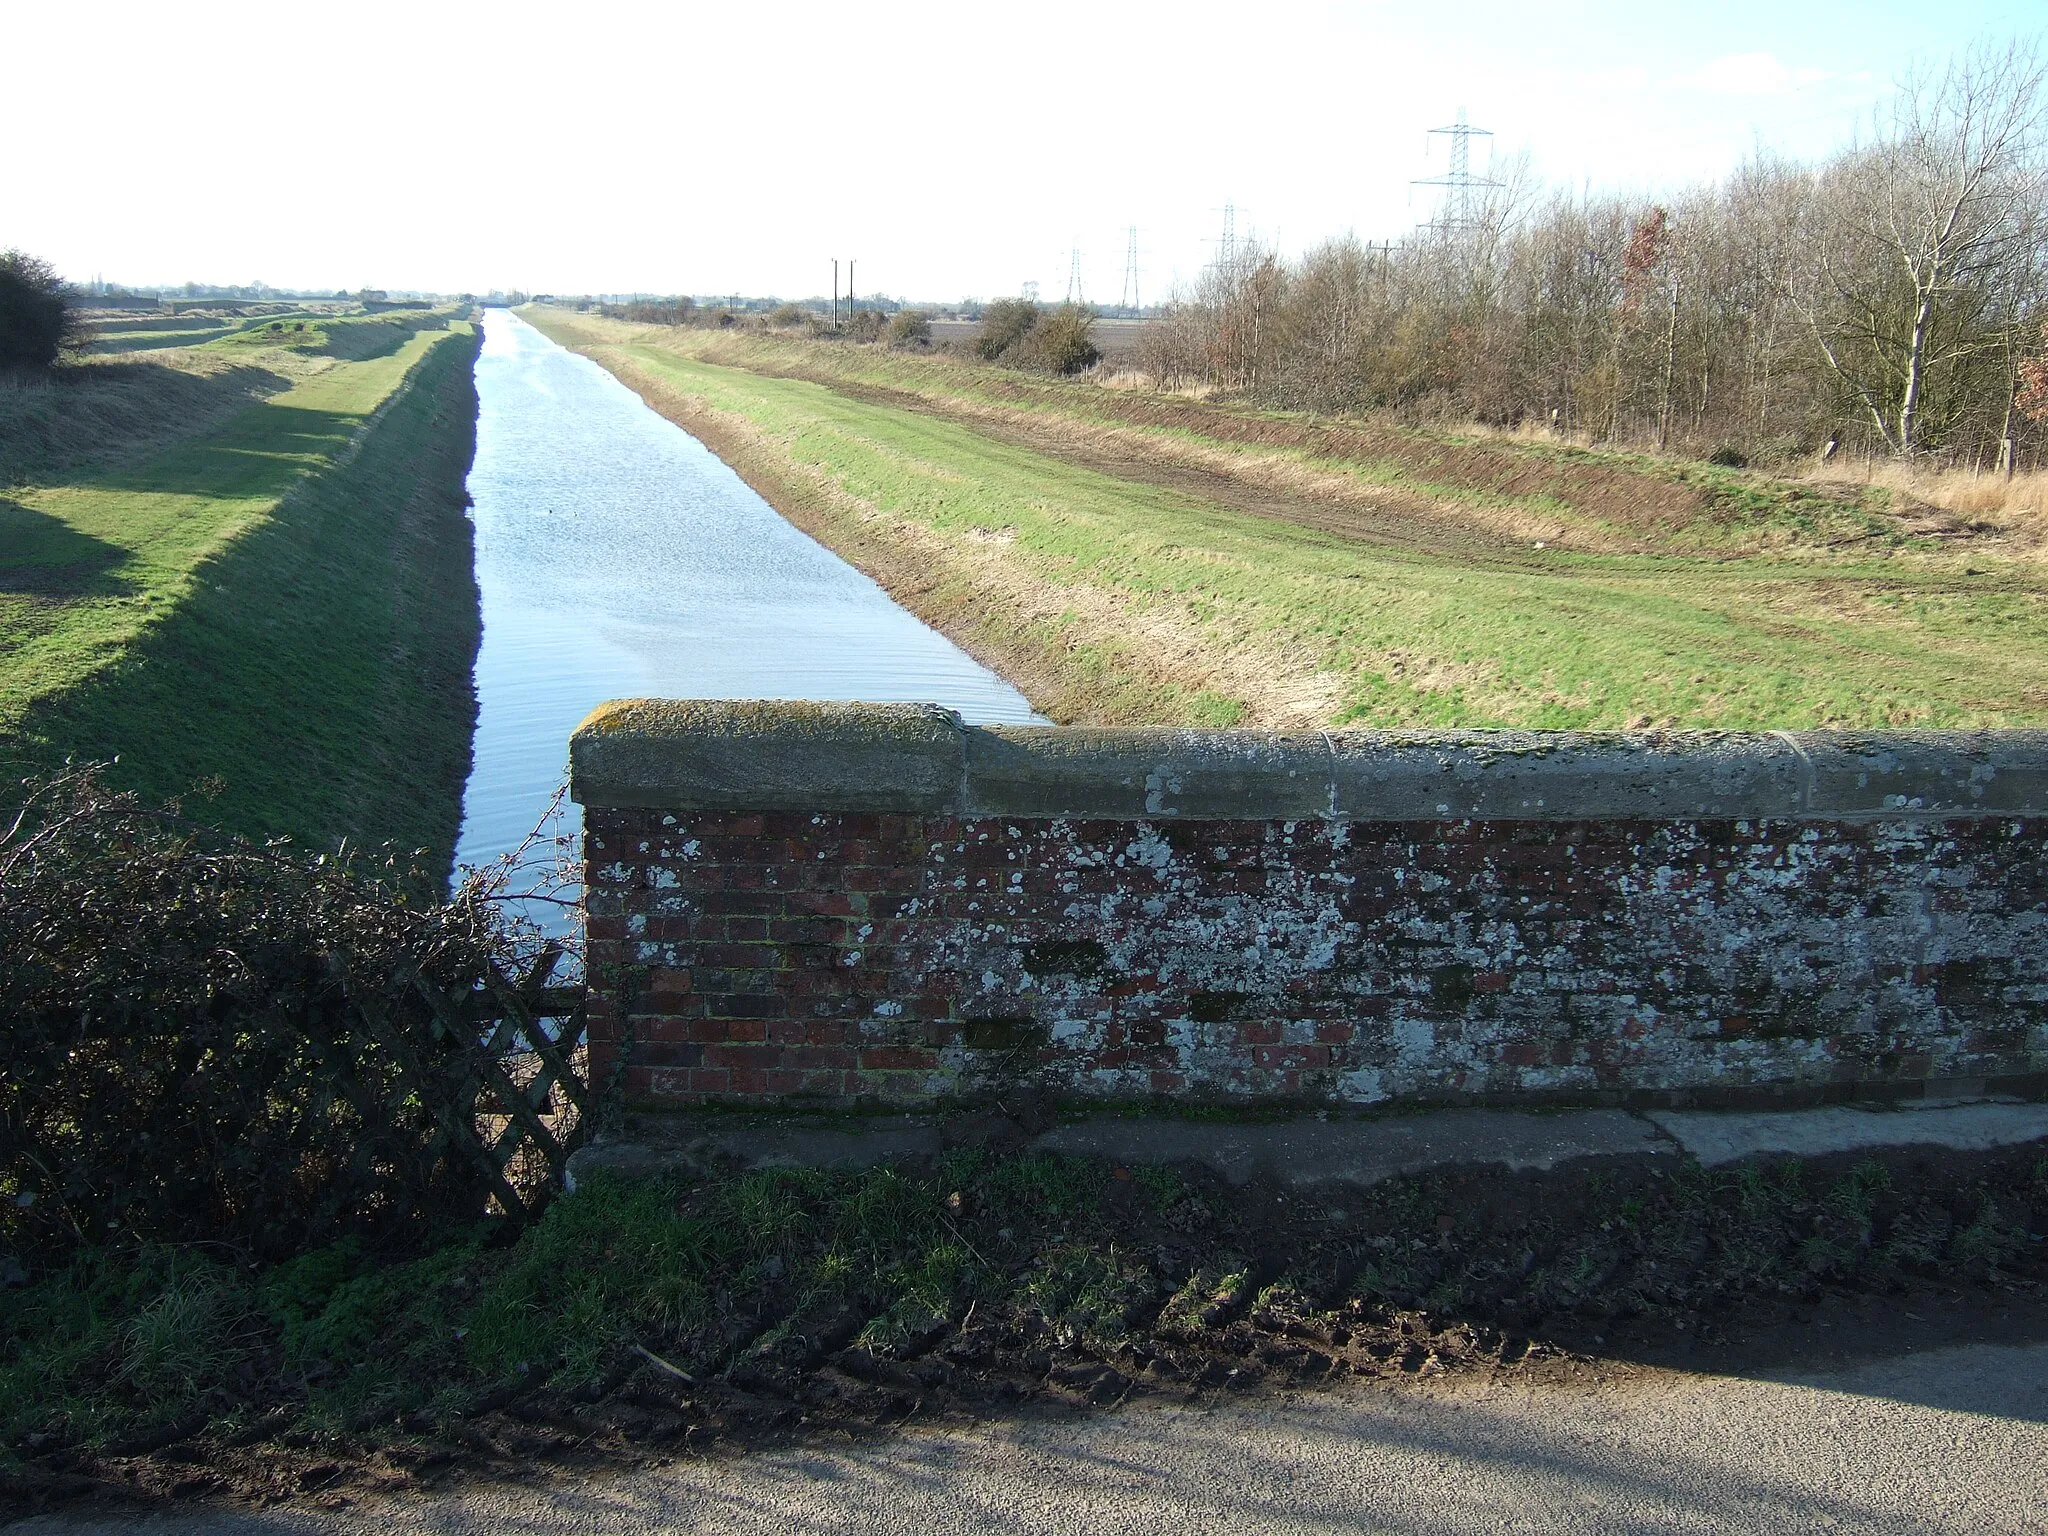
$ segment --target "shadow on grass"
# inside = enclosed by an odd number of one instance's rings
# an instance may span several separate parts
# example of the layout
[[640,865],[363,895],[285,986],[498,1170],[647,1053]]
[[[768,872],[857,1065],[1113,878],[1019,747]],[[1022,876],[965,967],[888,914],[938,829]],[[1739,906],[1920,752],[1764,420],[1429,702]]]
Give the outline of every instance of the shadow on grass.
[[[1190,1437],[1240,1474],[1228,1498],[1249,1512],[1314,1514],[1316,1529],[1465,1529],[1442,1509],[1474,1477],[1558,1500],[1605,1493],[1675,1529],[1688,1508],[1862,1521],[1861,1484],[1813,1488],[1803,1443],[1836,1457],[1880,1435],[1924,1437],[1934,1464],[1977,1453],[1994,1489],[2015,1461],[2000,1430],[1968,1449],[1955,1421],[1858,1399],[2034,1425],[2048,1422],[2037,1349],[1938,1350],[1794,1373],[1703,1358],[1680,1376],[1632,1372],[1626,1345],[1575,1358],[1580,1331],[1655,1312],[1695,1333],[1749,1315],[1796,1313],[1830,1290],[1911,1317],[1923,1288],[1986,1311],[2043,1274],[2021,1218],[2043,1214],[2039,1148],[1858,1163],[1758,1164],[1712,1173],[1589,1162],[1543,1174],[1460,1168],[1366,1187],[1233,1185],[1205,1169],[968,1150],[855,1171],[707,1167],[687,1180],[618,1181],[599,1170],[511,1244],[476,1240],[394,1263],[339,1246],[246,1275],[191,1256],[90,1314],[59,1276],[24,1294],[23,1359],[50,1349],[39,1393],[72,1383],[97,1409],[60,1424],[82,1453],[61,1465],[112,1475],[90,1441],[132,1445],[150,1423],[186,1446],[138,1472],[141,1486],[170,1488],[204,1466],[250,1493],[317,1462],[327,1480],[374,1481],[389,1460],[502,1475],[560,1458],[573,1424],[581,1467],[643,1463],[646,1449],[784,1441],[798,1424],[803,1481],[918,1478],[915,1439],[844,1453],[839,1432],[956,1416],[1013,1421],[988,1433],[1054,1445],[1069,1485],[1130,1484],[1134,1466],[1166,1471]],[[221,1351],[182,1400],[134,1406],[92,1372],[139,1337],[126,1319],[161,1294],[240,1295],[194,1343]],[[1355,1508],[1358,1475],[1431,1484],[1435,1502],[1408,1524]],[[636,1498],[763,1499],[769,1484],[756,1474],[721,1489],[684,1479],[637,1485]],[[1032,1412],[1149,1398],[1203,1412],[1098,1420]],[[257,1452],[234,1429],[249,1423],[303,1426]],[[1297,1479],[1295,1467],[1327,1455],[1343,1477]],[[67,1398],[15,1408],[16,1435]],[[1373,1381],[1422,1391],[1345,1391]],[[1872,1508],[1903,1494],[1879,1481]]]
[[119,492],[192,495],[220,498],[269,498],[284,494],[309,467],[314,467],[344,450],[364,419],[358,414],[317,409],[265,400],[247,408],[224,432],[181,448],[149,464],[124,471],[90,477],[91,485]]
[[471,674],[480,626],[465,482],[475,434],[474,341],[465,337],[437,348],[419,363],[413,389],[378,423],[346,465],[303,472],[345,445],[359,418],[266,403],[244,413],[222,437],[175,452],[144,470],[94,481],[127,491],[257,498],[284,496],[277,510],[197,569],[190,596],[139,636],[119,661],[83,685],[29,710],[23,734],[48,760],[120,758],[114,781],[157,802],[190,795],[199,784],[225,786],[187,812],[249,836],[285,835],[315,847],[347,840],[426,851],[428,866],[445,875],[451,860],[476,713]]
[[286,392],[294,381],[272,370],[247,364],[205,375],[151,360],[63,367],[40,389],[0,389],[0,485],[79,486],[93,481],[112,466],[144,460],[180,440],[208,431],[253,403]]
[[234,346],[291,348],[311,355],[334,357],[349,361],[363,361],[392,355],[422,331],[446,330],[449,317],[444,313],[405,314],[391,316],[312,319],[301,317],[255,323],[241,329],[228,330],[204,340],[227,340]]
[[448,322],[446,315],[435,314],[352,319],[325,326],[326,341],[318,350],[323,354],[358,361],[391,355],[420,332],[446,329]]
[[161,333],[148,332],[107,335],[96,338],[85,349],[90,356],[106,356],[133,352],[193,346],[231,334],[237,327],[223,326],[209,329]]
[[16,593],[58,599],[92,596],[128,596],[136,589],[114,571],[131,557],[128,551],[70,526],[60,519],[7,498],[0,498],[0,593]]

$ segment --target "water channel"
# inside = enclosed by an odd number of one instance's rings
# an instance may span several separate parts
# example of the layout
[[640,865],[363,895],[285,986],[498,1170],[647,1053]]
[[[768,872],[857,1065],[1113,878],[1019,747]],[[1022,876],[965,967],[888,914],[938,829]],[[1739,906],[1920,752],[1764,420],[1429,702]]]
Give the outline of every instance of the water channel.
[[[474,676],[480,706],[457,864],[483,865],[518,847],[543,814],[564,776],[568,736],[581,718],[600,701],[623,696],[848,699],[936,702],[984,724],[1036,719],[1021,693],[892,601],[877,584],[789,523],[700,442],[660,416],[600,366],[559,346],[506,309],[484,311],[484,342],[475,373],[480,402],[475,463],[469,477],[484,628]],[[577,831],[573,806],[559,835]]]

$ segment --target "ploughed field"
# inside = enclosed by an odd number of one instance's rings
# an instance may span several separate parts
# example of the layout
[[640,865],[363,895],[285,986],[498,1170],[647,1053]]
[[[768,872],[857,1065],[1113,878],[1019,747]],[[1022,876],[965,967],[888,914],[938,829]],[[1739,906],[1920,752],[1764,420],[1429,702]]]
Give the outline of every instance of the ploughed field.
[[332,306],[250,316],[131,316],[105,323],[92,354],[43,383],[0,390],[0,767],[16,780],[80,760],[119,759],[114,781],[250,835],[289,834],[315,843],[393,840],[445,866],[452,852],[474,708],[468,681],[478,622],[463,488],[474,436],[473,326],[449,310],[344,315]]
[[1719,728],[2020,726],[2048,723],[2048,630],[2039,542],[2027,529],[1971,524],[1885,490],[1787,479],[1693,462],[1276,412],[1016,373],[969,360],[761,332],[639,326],[537,305],[524,313],[546,333],[600,362],[716,450],[785,514],[873,575],[907,606],[1017,684],[1041,712],[1062,723]]

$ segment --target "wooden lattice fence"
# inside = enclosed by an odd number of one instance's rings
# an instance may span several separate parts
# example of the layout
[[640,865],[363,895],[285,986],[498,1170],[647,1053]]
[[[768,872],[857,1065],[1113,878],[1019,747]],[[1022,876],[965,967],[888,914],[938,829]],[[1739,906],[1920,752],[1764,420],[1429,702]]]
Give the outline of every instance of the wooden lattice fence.
[[460,994],[444,993],[421,977],[415,983],[444,1039],[466,1045],[465,1070],[450,1076],[444,1067],[438,1076],[440,1134],[447,1153],[471,1161],[486,1181],[502,1214],[517,1221],[530,1220],[563,1185],[567,1159],[591,1132],[594,1097],[589,1075],[583,986],[552,984],[565,952],[552,942],[540,950],[522,976],[493,965],[483,984]]

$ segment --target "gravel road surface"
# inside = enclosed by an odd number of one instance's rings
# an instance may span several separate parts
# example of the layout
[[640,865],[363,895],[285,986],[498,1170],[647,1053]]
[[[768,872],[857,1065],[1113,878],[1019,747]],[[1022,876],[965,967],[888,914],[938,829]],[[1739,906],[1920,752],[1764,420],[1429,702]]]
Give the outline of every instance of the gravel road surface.
[[13,1528],[23,1536],[86,1536],[86,1532],[219,1533],[228,1536],[377,1532],[379,1536],[568,1536],[602,1532],[839,1533],[915,1536],[978,1532],[1135,1536],[1192,1532],[1771,1532],[2030,1533],[2048,1531],[2048,1345],[1963,1347],[1818,1374],[1758,1380],[1600,1367],[1579,1380],[1504,1388],[1475,1382],[1366,1387],[1194,1407],[1134,1404],[1119,1411],[819,1443],[624,1472],[442,1490],[324,1510],[312,1506],[252,1514],[201,1508],[147,1518],[45,1517]]

